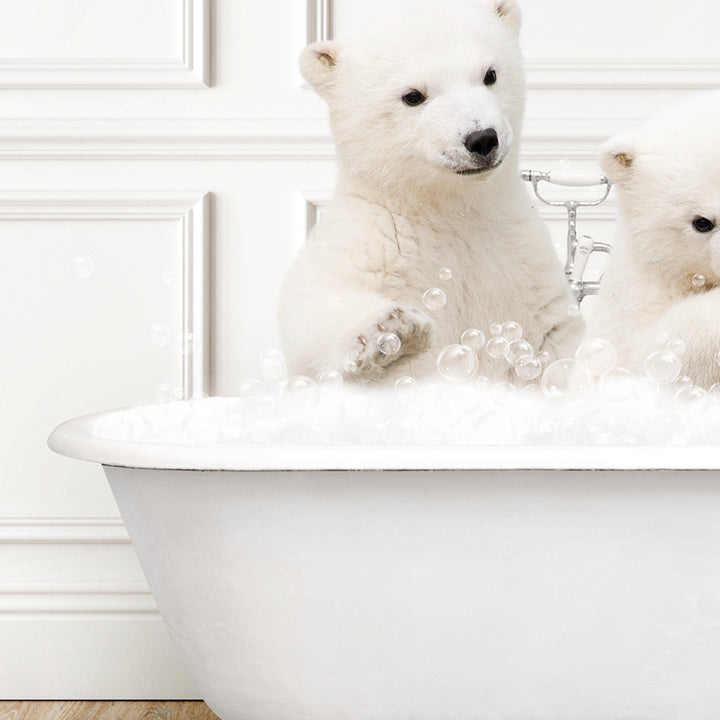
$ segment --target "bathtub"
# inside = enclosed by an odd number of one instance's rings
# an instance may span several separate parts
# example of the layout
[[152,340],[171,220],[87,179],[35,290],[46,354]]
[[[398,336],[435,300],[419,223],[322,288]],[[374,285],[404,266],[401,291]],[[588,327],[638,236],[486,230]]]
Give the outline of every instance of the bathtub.
[[160,612],[179,655],[207,704],[224,720],[715,720],[720,716],[720,451],[711,447],[324,447],[208,446],[98,438],[93,431],[107,414],[74,419],[56,429],[48,442],[55,451],[71,457],[102,463]]

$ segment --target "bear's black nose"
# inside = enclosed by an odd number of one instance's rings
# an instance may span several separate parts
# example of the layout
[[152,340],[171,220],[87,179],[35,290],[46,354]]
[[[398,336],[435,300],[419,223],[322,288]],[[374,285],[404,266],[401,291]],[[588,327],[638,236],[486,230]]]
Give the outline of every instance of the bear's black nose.
[[481,131],[476,131],[469,134],[465,139],[464,143],[468,151],[486,157],[495,149],[499,146],[498,134],[494,128],[488,128]]

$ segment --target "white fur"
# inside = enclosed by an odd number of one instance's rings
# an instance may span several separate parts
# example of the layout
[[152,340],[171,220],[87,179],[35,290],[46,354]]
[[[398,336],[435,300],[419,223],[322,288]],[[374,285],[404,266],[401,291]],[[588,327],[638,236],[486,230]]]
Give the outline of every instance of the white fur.
[[[453,0],[432,11],[413,1],[404,17],[357,39],[308,46],[301,56],[302,73],[328,103],[338,157],[339,177],[334,197],[286,279],[281,300],[280,331],[290,372],[313,375],[354,362],[359,366],[352,378],[369,381],[408,372],[420,376],[434,368],[437,353],[471,326],[487,332],[491,324],[515,319],[537,351],[547,350],[553,358],[572,353],[583,323],[567,315],[569,296],[556,255],[519,176],[517,157],[524,102],[524,77],[518,44],[519,12],[513,0]],[[457,174],[476,165],[463,143],[469,133],[494,126],[499,137],[498,166],[479,175]],[[383,329],[396,332],[402,340],[402,352],[389,358],[377,353],[373,341]],[[422,304],[423,293],[434,285],[444,290],[449,298],[443,310],[429,311]],[[508,364],[482,355],[481,373],[497,378],[508,376]],[[400,98],[411,89],[421,90],[429,99],[418,107],[407,107]],[[497,71],[497,83],[487,86],[482,81],[490,67]],[[437,276],[443,266],[453,270],[453,280],[444,283]]]
[[[683,340],[687,346],[682,372],[704,387],[720,381],[720,367],[714,358],[720,347],[720,227],[708,233],[698,233],[691,224],[696,217],[704,217],[720,223],[720,92],[713,91],[695,96],[653,117],[633,133],[607,141],[601,151],[600,164],[614,183],[619,206],[620,228],[602,287],[590,333],[610,339],[618,349],[618,363],[637,372],[642,372],[647,355],[657,348],[656,336],[661,333]],[[697,274],[706,276],[706,284],[700,288],[693,287],[692,277]]]

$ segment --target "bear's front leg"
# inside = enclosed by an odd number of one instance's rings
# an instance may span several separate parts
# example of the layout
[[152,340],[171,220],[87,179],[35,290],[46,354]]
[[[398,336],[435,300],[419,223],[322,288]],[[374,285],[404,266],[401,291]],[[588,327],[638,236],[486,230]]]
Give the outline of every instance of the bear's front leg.
[[357,332],[343,361],[343,373],[349,379],[364,382],[382,379],[388,368],[400,359],[420,354],[430,347],[432,322],[428,316],[414,309],[396,306],[389,308],[387,312],[368,322]]

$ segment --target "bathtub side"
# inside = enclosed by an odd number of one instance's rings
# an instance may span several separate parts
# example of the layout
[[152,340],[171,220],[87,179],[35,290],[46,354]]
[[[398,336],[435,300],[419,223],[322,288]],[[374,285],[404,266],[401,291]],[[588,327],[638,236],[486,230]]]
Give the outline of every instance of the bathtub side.
[[720,701],[720,555],[720,483],[715,473],[564,472],[200,472],[135,470],[110,467],[106,471],[161,612],[182,659],[205,699],[224,720],[396,720],[400,718],[478,720],[490,717],[531,717],[567,720],[607,717],[716,719]]

